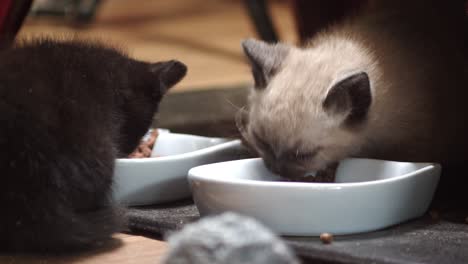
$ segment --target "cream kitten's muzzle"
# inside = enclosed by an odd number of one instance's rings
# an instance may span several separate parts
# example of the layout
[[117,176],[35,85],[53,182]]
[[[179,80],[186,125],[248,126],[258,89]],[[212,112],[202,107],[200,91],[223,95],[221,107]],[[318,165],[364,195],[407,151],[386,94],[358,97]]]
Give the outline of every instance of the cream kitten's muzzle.
[[[312,166],[307,166],[301,162],[296,161],[279,157],[271,151],[271,146],[268,147],[266,142],[256,142],[251,136],[248,131],[249,120],[248,117],[249,112],[243,106],[237,113],[235,117],[236,125],[242,137],[243,143],[252,151],[262,157],[265,165],[269,170],[285,179],[293,181],[324,182],[330,182],[334,181],[334,172],[336,168],[336,163],[330,166],[326,166],[326,169],[316,171],[311,169]],[[258,145],[263,146],[259,151]]]
[[334,182],[335,178],[335,174],[337,166],[337,163],[327,166],[324,170],[312,171],[306,169],[289,165],[278,166],[278,170],[277,174],[284,178],[288,180],[294,181],[307,182]]
[[315,171],[311,171],[302,166],[292,162],[290,162],[284,161],[286,162],[276,161],[274,165],[274,172],[282,177],[290,179],[297,179],[309,177],[312,177],[312,174],[316,175]]

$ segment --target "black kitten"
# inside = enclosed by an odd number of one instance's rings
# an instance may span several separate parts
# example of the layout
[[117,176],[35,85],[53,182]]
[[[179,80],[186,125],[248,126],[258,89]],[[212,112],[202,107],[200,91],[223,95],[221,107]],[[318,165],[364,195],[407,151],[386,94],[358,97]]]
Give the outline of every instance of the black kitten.
[[87,247],[106,239],[119,228],[119,218],[109,199],[113,177],[114,161],[117,157],[124,157],[133,151],[149,127],[162,97],[168,89],[185,76],[186,66],[176,60],[151,64],[131,59],[114,49],[87,42],[41,40],[23,44],[0,53],[0,203],[3,208],[0,219],[0,248],[12,250],[48,250],[59,251]]

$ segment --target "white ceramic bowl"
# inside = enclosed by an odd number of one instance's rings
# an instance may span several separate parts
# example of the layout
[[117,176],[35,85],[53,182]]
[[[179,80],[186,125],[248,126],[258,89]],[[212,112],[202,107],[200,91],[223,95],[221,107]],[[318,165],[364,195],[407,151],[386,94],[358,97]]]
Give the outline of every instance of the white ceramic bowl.
[[195,202],[202,215],[215,214],[227,211],[232,211],[256,218],[280,234],[295,236],[318,235],[326,231],[336,235],[357,233],[381,229],[422,215],[428,209],[439,180],[441,168],[438,164],[397,162],[366,159],[346,159],[339,164],[336,175],[336,183],[308,183],[279,181],[279,177],[269,172],[265,167],[261,159],[246,159],[200,166],[189,170],[189,180]]
[[222,138],[214,138],[166,132],[158,135],[151,158],[135,159],[117,159],[115,165],[113,193],[114,200],[119,203],[125,205],[143,205],[163,203],[190,197],[190,191],[187,179],[187,173],[190,168],[204,164],[236,159],[242,146],[240,140],[229,140]]

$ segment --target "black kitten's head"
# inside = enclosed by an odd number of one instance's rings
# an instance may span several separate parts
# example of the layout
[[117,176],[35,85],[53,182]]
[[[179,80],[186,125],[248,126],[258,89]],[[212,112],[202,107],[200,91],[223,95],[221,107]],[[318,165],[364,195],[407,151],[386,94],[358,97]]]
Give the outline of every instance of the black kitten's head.
[[[117,135],[119,156],[126,156],[134,150],[138,145],[140,141],[151,125],[153,117],[158,110],[159,104],[166,93],[186,75],[187,67],[181,62],[174,60],[164,61],[152,63],[140,61],[129,57],[122,52],[113,48],[105,47],[98,43],[74,42],[69,43],[64,43],[61,45],[71,45],[69,52],[78,44],[81,60],[87,60],[82,64],[93,69],[88,69],[89,75],[87,78],[97,89],[102,89],[111,90],[111,96],[114,97],[113,103],[118,129]],[[99,87],[99,82],[103,82],[103,86]],[[94,73],[90,72],[94,69]],[[92,82],[94,77],[96,80]]]
[[57,117],[57,123],[73,120],[85,120],[85,115],[89,123],[83,123],[92,134],[101,137],[112,135],[119,153],[123,156],[132,152],[152,123],[153,117],[163,96],[168,90],[185,76],[187,69],[183,63],[174,60],[152,63],[144,62],[131,58],[121,51],[98,42],[78,40],[67,40],[59,41],[45,38],[20,43],[10,50],[0,52],[0,72],[10,73],[0,75],[1,83],[10,83],[15,89],[7,90],[13,101],[20,97],[23,105],[35,105],[45,113],[44,106],[48,106],[51,113]]

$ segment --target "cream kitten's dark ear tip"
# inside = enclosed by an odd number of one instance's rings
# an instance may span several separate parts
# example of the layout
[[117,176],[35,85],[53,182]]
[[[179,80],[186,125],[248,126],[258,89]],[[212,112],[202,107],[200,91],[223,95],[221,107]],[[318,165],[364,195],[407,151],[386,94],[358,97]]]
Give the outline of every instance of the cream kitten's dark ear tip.
[[372,103],[372,98],[371,85],[369,75],[365,72],[358,72],[347,77],[337,82],[330,88],[326,97],[322,104],[323,108],[328,112],[332,114],[348,114],[346,121],[347,124],[355,124],[366,119],[365,118]]

